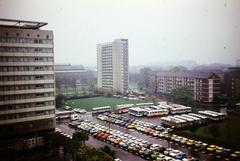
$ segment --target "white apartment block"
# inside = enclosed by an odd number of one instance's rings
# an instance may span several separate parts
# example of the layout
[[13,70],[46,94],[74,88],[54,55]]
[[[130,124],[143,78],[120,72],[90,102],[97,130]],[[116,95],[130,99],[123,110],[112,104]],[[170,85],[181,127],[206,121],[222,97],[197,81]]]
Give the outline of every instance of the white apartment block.
[[97,46],[97,65],[98,83],[98,87],[99,89],[108,90],[112,90],[116,92],[118,92],[125,93],[128,89],[129,80],[128,51],[128,40],[126,39],[117,39],[112,42],[105,43],[99,44]]

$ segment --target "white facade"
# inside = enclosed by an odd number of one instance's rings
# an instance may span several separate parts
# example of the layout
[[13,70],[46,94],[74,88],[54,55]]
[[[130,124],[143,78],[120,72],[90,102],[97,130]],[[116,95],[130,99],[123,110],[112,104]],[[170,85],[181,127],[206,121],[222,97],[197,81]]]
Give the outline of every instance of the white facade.
[[111,90],[124,93],[128,90],[129,75],[128,72],[128,40],[126,39],[117,39],[112,42],[100,44],[97,45],[97,58],[98,88],[105,90]]

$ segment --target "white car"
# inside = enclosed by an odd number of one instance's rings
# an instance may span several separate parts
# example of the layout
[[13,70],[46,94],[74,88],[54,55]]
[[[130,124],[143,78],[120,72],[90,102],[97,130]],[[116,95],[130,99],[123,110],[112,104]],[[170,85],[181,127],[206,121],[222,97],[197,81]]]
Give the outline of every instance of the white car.
[[70,118],[72,122],[73,121],[80,119],[78,118],[80,117],[76,114],[72,114]]
[[118,158],[115,158],[117,159],[114,159],[114,161],[123,161]]

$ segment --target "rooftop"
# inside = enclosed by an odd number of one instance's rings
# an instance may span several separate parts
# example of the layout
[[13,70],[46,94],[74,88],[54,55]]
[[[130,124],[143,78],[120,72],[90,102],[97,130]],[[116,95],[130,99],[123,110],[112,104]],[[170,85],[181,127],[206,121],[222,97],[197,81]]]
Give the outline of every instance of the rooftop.
[[213,75],[217,76],[217,74],[213,72],[208,72],[202,71],[204,72],[196,71],[183,71],[179,72],[169,71],[161,71],[159,72],[155,73],[157,74],[152,74],[158,76],[174,77],[181,77],[196,78],[208,78],[212,76]]
[[28,21],[23,20],[7,19],[1,19],[0,17],[0,27],[9,27],[14,28],[29,29],[38,29],[48,24],[49,23],[44,22]]
[[85,72],[85,69],[83,65],[78,65],[64,64],[55,64],[55,71],[83,71],[84,70]]

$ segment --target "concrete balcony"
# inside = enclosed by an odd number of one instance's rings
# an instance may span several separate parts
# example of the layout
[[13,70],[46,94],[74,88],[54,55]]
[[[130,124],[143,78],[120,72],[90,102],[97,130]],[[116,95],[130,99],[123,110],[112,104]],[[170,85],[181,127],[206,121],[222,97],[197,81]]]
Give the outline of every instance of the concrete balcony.
[[52,62],[1,62],[1,65],[4,66],[52,66],[55,64]]
[[6,124],[17,123],[21,122],[32,121],[46,119],[55,118],[55,114],[50,114],[48,115],[43,115],[31,117],[18,118],[14,119],[4,120],[0,120],[0,125]]
[[35,43],[37,44],[31,43],[0,43],[0,47],[19,47],[34,48],[53,48],[53,44],[39,44]]
[[55,82],[54,79],[51,79],[47,80],[31,80],[17,81],[0,81],[0,85],[5,85],[3,86],[8,85],[18,85],[33,84],[43,84],[54,83]]
[[53,96],[49,97],[45,97],[33,98],[24,99],[12,100],[6,100],[2,101],[1,99],[0,104],[0,105],[4,105],[17,104],[27,103],[38,102],[53,101],[55,100],[55,97]]
[[0,52],[0,56],[6,56],[21,57],[37,57],[35,56],[42,57],[52,57],[55,55],[52,53],[29,53],[15,52]]
[[0,95],[13,95],[24,94],[39,93],[53,92],[55,91],[54,88],[42,88],[38,89],[34,89],[20,90],[5,91],[0,91]]
[[12,114],[19,113],[27,112],[38,111],[51,110],[55,109],[55,106],[53,105],[49,106],[42,106],[38,107],[26,108],[19,109],[9,110],[0,111],[0,115]]
[[25,75],[45,75],[54,74],[54,71],[16,71],[12,72],[0,72],[0,76],[10,76]]

